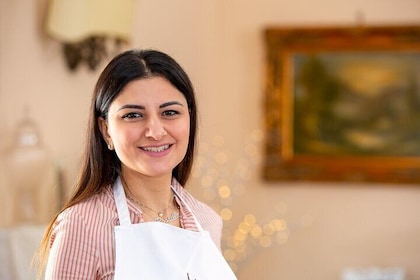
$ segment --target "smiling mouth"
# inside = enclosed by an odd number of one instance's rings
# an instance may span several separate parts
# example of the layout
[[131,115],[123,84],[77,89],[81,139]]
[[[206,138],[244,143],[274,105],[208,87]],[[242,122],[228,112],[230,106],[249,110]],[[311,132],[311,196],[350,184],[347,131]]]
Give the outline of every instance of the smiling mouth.
[[152,152],[161,152],[168,149],[171,146],[168,144],[166,145],[165,145],[157,147],[142,147],[141,149],[145,151]]

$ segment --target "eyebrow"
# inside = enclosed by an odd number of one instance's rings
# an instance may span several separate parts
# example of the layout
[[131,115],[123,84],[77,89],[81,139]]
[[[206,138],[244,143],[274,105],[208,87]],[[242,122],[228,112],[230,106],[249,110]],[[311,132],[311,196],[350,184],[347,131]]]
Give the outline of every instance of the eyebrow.
[[160,105],[159,108],[162,108],[174,105],[178,105],[183,106],[183,104],[178,101],[169,101],[171,102],[167,102]]
[[[145,110],[145,106],[132,104],[125,104],[127,105],[123,105],[119,110],[126,109],[138,109]],[[184,106],[183,104],[178,101],[168,101],[170,102],[166,102],[160,105],[159,108],[163,108],[174,105]]]

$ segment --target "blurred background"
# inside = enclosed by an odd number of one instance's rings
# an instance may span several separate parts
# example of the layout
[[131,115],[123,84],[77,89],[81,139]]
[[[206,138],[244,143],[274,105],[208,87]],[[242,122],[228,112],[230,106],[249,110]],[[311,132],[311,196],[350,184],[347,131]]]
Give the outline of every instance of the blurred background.
[[[298,26],[356,26],[361,23],[368,25],[399,25],[420,23],[420,0],[329,0],[311,1],[263,0],[259,1],[217,0],[212,1],[174,0],[107,1],[114,9],[101,11],[101,1],[66,1],[28,0],[0,0],[0,206],[0,279],[34,279],[34,274],[28,270],[28,264],[48,222],[74,185],[84,144],[88,109],[93,88],[101,70],[115,53],[130,48],[157,48],[173,56],[189,74],[196,89],[199,108],[199,150],[193,176],[186,188],[219,212],[225,221],[223,240],[223,253],[241,280],[268,279],[306,280],[361,279],[420,279],[420,188],[416,185],[378,183],[266,182],[261,176],[264,141],[263,120],[264,116],[265,58],[263,30],[269,26],[289,27]],[[118,41],[95,39],[81,41],[93,26],[79,26],[81,19],[95,16],[111,28],[111,34]],[[393,274],[395,278],[378,278]],[[95,56],[88,56],[93,48]],[[108,14],[119,16],[116,20]]]

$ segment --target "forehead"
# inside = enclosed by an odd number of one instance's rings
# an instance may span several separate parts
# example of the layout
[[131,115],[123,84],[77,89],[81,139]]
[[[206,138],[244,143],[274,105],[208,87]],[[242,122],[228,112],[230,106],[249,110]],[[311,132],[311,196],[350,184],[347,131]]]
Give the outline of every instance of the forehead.
[[111,105],[132,102],[145,105],[150,104],[165,102],[169,100],[176,100],[183,103],[187,103],[186,102],[185,96],[174,86],[166,79],[162,77],[150,77],[136,80],[129,82],[113,101]]

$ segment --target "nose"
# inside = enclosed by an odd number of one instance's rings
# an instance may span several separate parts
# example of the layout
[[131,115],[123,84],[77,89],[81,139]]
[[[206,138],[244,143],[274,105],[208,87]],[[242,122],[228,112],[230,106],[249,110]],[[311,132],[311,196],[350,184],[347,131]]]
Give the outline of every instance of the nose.
[[163,136],[167,135],[167,133],[161,120],[157,118],[150,118],[147,122],[147,126],[145,136],[151,138],[152,138],[155,140],[160,140]]

